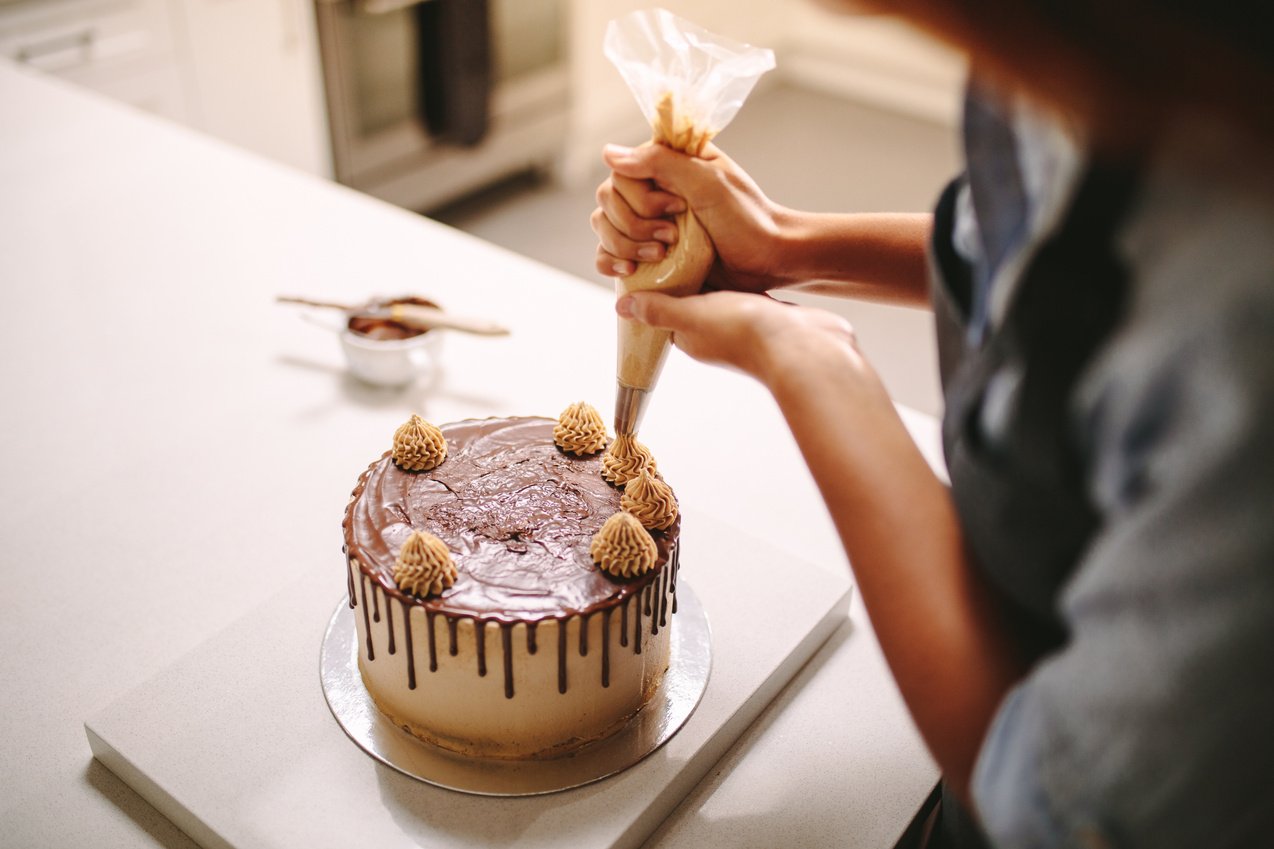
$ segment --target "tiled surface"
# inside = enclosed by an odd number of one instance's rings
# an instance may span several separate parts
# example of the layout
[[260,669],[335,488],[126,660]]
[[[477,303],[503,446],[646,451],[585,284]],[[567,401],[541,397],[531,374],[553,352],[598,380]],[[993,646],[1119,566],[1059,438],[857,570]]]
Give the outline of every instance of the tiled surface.
[[[750,173],[774,200],[791,207],[822,211],[920,211],[929,209],[943,184],[958,169],[958,145],[952,129],[797,88],[780,86],[757,93],[717,142]],[[587,219],[594,206],[593,185],[566,189],[546,181],[523,180],[435,214],[441,221],[604,286],[611,284],[592,269],[596,243]],[[931,318],[925,311],[803,296],[804,301],[842,313],[854,323],[860,342],[896,399],[923,412],[938,413],[940,406]],[[603,176],[599,157],[598,180]]]

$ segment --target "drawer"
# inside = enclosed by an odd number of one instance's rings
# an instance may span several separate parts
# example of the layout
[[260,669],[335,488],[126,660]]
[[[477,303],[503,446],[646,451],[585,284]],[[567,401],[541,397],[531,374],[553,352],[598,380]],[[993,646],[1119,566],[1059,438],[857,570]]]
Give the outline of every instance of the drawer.
[[117,64],[133,64],[148,57],[171,57],[172,38],[168,7],[164,0],[29,0],[25,2],[0,5],[0,53],[16,62],[54,74],[62,74],[92,68],[108,71]]
[[104,79],[94,79],[85,74],[72,72],[65,78],[120,102],[126,103],[155,115],[181,123],[189,123],[189,110],[183,86],[175,67],[170,65],[158,65],[127,73],[121,72]]

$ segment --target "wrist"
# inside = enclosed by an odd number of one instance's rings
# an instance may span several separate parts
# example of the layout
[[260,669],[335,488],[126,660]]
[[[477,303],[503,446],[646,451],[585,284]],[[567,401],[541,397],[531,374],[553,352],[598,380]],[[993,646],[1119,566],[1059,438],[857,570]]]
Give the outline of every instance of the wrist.
[[783,305],[778,317],[782,324],[759,327],[753,346],[755,355],[750,372],[779,400],[809,394],[821,396],[837,386],[851,393],[862,390],[887,396],[874,370],[858,349],[853,330],[847,322],[823,311]]
[[818,214],[776,206],[771,215],[774,226],[774,236],[771,254],[773,261],[769,276],[776,282],[772,288],[787,287],[810,279],[811,265],[810,257],[812,244],[811,238],[817,229],[812,220]]

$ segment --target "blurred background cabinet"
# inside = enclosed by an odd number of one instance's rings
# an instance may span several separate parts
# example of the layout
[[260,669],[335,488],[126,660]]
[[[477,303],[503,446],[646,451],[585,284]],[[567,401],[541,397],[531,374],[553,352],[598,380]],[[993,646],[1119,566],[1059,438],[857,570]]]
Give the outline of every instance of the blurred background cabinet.
[[530,169],[550,171],[567,143],[571,101],[568,42],[570,0],[315,0],[319,46],[326,91],[335,177],[345,184],[407,208],[429,211],[509,174]]
[[[78,83],[303,170],[325,176],[413,210],[428,211],[522,170],[532,169],[574,188],[595,182],[604,141],[639,141],[650,135],[631,96],[600,50],[606,23],[636,8],[659,5],[717,32],[776,49],[779,69],[763,78],[762,87],[781,82],[944,124],[953,124],[962,68],[953,55],[886,17],[833,15],[808,0],[257,0],[0,0],[0,55]],[[462,121],[482,120],[485,129],[455,139],[426,115],[430,97],[449,88],[486,113],[461,115]],[[444,75],[482,54],[490,71],[477,104],[473,87],[454,87]],[[434,61],[459,45],[461,56]]]
[[216,136],[313,173],[331,175],[327,125],[310,0],[169,0],[177,11],[178,23],[185,35],[181,60],[189,79],[195,114],[193,124]]
[[173,119],[306,171],[327,176],[331,171],[326,122],[309,0],[0,0],[0,54],[18,63],[59,76],[155,114]]
[[169,0],[28,0],[0,3],[0,53],[21,64],[56,75],[91,88],[154,113],[185,122],[190,116],[190,104],[178,62]]

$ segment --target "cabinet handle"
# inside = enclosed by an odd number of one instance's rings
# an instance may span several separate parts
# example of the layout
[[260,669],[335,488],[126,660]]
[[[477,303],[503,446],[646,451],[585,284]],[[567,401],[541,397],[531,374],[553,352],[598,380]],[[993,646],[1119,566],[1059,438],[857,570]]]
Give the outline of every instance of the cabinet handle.
[[86,64],[91,60],[96,33],[91,28],[79,32],[60,36],[20,47],[13,57],[17,62],[48,72],[65,71],[78,66]]
[[358,6],[362,12],[372,15],[380,15],[400,11],[432,0],[360,0]]

